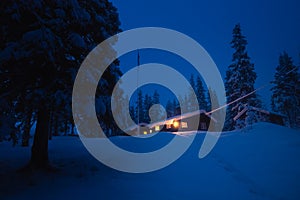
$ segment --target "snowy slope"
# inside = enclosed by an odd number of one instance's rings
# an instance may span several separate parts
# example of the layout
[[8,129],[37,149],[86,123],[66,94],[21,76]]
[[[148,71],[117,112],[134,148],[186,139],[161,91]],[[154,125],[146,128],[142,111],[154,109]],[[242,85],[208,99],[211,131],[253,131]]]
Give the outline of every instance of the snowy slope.
[[[51,173],[38,172],[33,174],[14,173],[14,171],[27,162],[30,156],[30,149],[18,147],[14,148],[8,143],[0,143],[0,199],[9,199],[39,198],[48,199],[66,199],[70,198],[81,199],[200,199],[300,199],[300,132],[283,127],[264,123],[255,125],[249,129],[238,132],[227,132],[223,134],[213,151],[201,161],[198,157],[199,148],[203,140],[204,134],[198,134],[193,144],[181,158],[171,165],[159,171],[143,174],[132,174],[115,171],[103,165],[93,158],[85,149],[78,138],[72,137],[57,137],[50,141],[50,156],[52,163],[60,169],[57,173]],[[171,140],[173,135],[166,133],[162,133],[157,135],[150,140],[140,141],[130,137],[117,137],[112,140],[125,148],[131,149],[135,146],[134,150],[144,151],[159,147]]]

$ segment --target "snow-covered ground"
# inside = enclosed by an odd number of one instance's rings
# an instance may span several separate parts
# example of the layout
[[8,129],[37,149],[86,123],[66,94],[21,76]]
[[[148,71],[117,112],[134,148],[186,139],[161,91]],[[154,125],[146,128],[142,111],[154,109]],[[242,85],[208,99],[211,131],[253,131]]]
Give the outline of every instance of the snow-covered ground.
[[[89,154],[77,137],[55,137],[49,144],[49,153],[52,163],[60,170],[52,173],[38,172],[31,174],[19,173],[15,171],[26,164],[30,157],[30,148],[12,147],[11,143],[4,142],[0,143],[0,199],[114,199],[193,199],[300,199],[300,132],[279,126],[265,123],[260,123],[244,131],[224,133],[211,153],[203,159],[198,158],[199,149],[205,134],[198,134],[190,149],[178,160],[164,169],[154,172],[142,174],[132,174],[116,171],[101,164]],[[131,137],[118,137],[111,139],[130,149],[133,144],[136,150],[140,147],[148,149],[162,145],[172,139],[173,135],[166,133],[160,133],[148,141],[142,141],[141,145],[137,145],[137,140]]]

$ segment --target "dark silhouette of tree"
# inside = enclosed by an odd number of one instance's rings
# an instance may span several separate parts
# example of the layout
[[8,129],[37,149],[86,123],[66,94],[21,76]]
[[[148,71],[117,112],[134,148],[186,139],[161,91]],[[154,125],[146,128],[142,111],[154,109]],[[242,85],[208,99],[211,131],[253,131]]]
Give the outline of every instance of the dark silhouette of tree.
[[144,99],[143,95],[142,90],[138,90],[138,98],[136,104],[135,113],[136,111],[135,116],[137,117],[136,122],[139,123],[145,122],[144,119],[145,114],[144,111]]
[[195,88],[195,91],[199,105],[199,109],[208,110],[208,106],[207,99],[205,95],[205,90],[203,86],[203,83],[200,77],[198,76],[197,76]]
[[287,122],[290,127],[297,127],[297,119],[299,116],[300,109],[299,104],[299,95],[300,97],[299,88],[299,71],[298,73],[299,68],[293,64],[292,58],[284,51],[279,57],[279,63],[276,69],[273,84],[275,85],[271,89],[272,93],[271,104],[273,111],[278,112],[282,114],[287,116]]
[[152,97],[152,103],[155,104],[160,104],[160,96],[158,92],[156,91],[158,90],[155,90]]
[[[227,73],[226,71],[225,86],[228,103],[229,102],[233,101],[253,91],[254,91],[254,84],[257,76],[254,70],[254,64],[252,64],[248,55],[246,47],[247,45],[247,41],[244,35],[242,34],[240,24],[237,24],[233,30],[233,38],[231,42],[231,46],[235,51],[232,57],[232,64],[228,68]],[[234,122],[233,118],[237,115],[239,105],[243,106],[244,105],[260,107],[260,102],[257,97],[255,93],[245,98],[240,101],[230,105],[227,109],[225,128],[226,130],[230,130],[234,129],[237,122]],[[240,127],[245,126],[245,121],[241,120],[238,123]]]
[[174,116],[174,112],[173,103],[169,100],[168,100],[166,105],[166,109],[167,115],[168,118]]
[[178,100],[174,98],[172,103],[173,105],[173,115],[175,116],[181,114],[180,112],[179,101]]
[[137,123],[137,119],[136,115],[135,106],[131,105],[129,109],[130,109],[129,112],[132,119],[135,123]]
[[153,105],[152,98],[152,97],[147,94],[146,94],[144,98],[144,106],[143,104],[144,110],[143,109],[144,115],[144,121],[145,123],[149,123],[151,120],[149,115],[149,111],[152,105]]
[[188,93],[187,101],[186,104],[187,102],[188,111],[193,111],[197,110],[198,106],[197,102],[193,95],[192,96],[193,92],[196,94],[196,98],[197,97],[196,90],[197,90],[195,82],[194,76],[192,73],[190,76],[190,81],[189,79],[190,85],[190,87]]
[[[11,0],[2,2],[0,7],[1,19],[1,53],[0,69],[1,77],[0,81],[1,91],[0,97],[19,105],[18,111],[12,106],[9,107],[17,116],[21,116],[20,120],[24,123],[24,132],[28,130],[28,125],[33,113],[37,120],[32,151],[30,167],[44,168],[48,166],[48,140],[50,127],[63,123],[66,131],[68,122],[70,124],[71,108],[71,95],[73,83],[77,71],[82,61],[89,52],[98,44],[108,37],[117,33],[120,31],[117,10],[111,3],[106,0],[96,0],[92,1],[78,0],[68,0],[64,1],[56,0],[48,1],[44,0],[32,1]],[[104,80],[100,81],[100,85],[105,85],[104,83],[113,82],[117,79],[118,72],[117,63],[115,63],[105,72]],[[110,88],[115,84],[106,84],[105,90],[101,90],[97,95],[109,95]],[[59,107],[61,112],[66,113],[64,116],[56,115]],[[59,116],[63,119],[54,119]],[[54,124],[50,123],[53,118]]]

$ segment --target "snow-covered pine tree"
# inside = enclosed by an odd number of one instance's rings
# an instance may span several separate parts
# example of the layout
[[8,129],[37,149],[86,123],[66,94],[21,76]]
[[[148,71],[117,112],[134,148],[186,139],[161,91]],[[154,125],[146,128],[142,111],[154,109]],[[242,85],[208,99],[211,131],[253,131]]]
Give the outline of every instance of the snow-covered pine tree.
[[[226,71],[225,85],[227,100],[227,102],[231,102],[253,91],[254,91],[254,84],[257,76],[254,70],[254,66],[251,62],[246,49],[247,41],[244,35],[242,34],[240,24],[237,24],[233,30],[233,38],[231,42],[231,46],[235,51],[232,58],[232,64],[228,68],[227,73]],[[238,104],[251,106],[260,107],[261,104],[255,93],[251,95],[234,104],[232,104],[227,108],[227,112],[225,126],[225,130],[231,130],[235,128],[235,123],[233,119],[238,113],[238,109],[232,109],[237,107]],[[244,125],[244,121],[239,123]]]
[[[152,104],[151,109],[149,113],[150,117],[153,121],[159,121],[165,119],[166,115],[166,114],[160,105],[160,96],[157,90],[155,90],[152,97]],[[153,105],[155,107],[152,107]]]
[[[208,98],[207,109],[208,107],[207,111],[212,111],[220,106],[218,101],[217,99],[216,92],[210,87],[209,86],[207,93],[207,100]],[[213,102],[215,106],[216,104],[216,106],[212,108]]]
[[190,101],[187,95],[186,94],[182,100],[181,106],[182,104],[183,106],[183,108],[181,108],[183,113],[184,114],[190,112]]
[[[298,79],[296,86],[297,104],[298,109],[300,109],[300,74],[299,69],[298,71],[298,76],[297,81]],[[297,115],[297,120],[296,118],[297,123],[297,127],[300,128],[300,110],[298,110]],[[300,63],[299,61],[298,69],[300,68]],[[300,59],[300,55],[299,53],[299,57]]]
[[129,110],[130,115],[132,120],[136,123],[137,123],[137,119],[136,121],[137,118],[136,115],[135,106],[134,105],[130,105]]
[[10,108],[14,106],[9,104],[13,103],[8,101],[5,99],[1,99],[0,97],[0,141],[5,140],[12,140],[13,144],[14,145],[18,143],[18,136],[17,134],[15,125],[17,121],[15,116],[14,111],[14,110]]
[[137,117],[136,121],[138,122],[136,123],[140,123],[144,122],[144,97],[142,92],[143,91],[139,89],[138,92],[137,96],[138,95],[137,99],[138,98],[136,103],[135,112],[136,112],[135,115]]
[[[1,98],[5,98],[9,103],[14,102],[24,106],[24,109],[19,109],[22,113],[23,111],[35,113],[37,120],[36,130],[32,150],[31,167],[48,167],[48,138],[50,127],[51,112],[57,112],[58,105],[64,104],[63,111],[69,114],[65,117],[71,116],[71,94],[73,85],[73,81],[80,64],[87,54],[98,44],[108,37],[117,33],[120,31],[117,10],[111,3],[106,0],[95,0],[91,1],[79,0],[54,0],[50,1],[42,0],[30,1],[19,0],[3,1],[0,8],[1,17],[0,48]],[[113,87],[113,81],[117,79],[118,69],[115,63],[107,72],[106,81]],[[103,95],[109,95],[110,88],[106,87],[106,90],[101,90]],[[26,116],[32,116],[29,114],[23,114],[21,120],[26,122]],[[15,116],[21,116],[17,112]]]
[[198,104],[196,100],[192,94],[193,94],[193,91],[196,95],[197,98],[197,94],[196,89],[197,91],[194,75],[192,74],[191,73],[189,81],[190,85],[190,87],[188,93],[188,97],[187,97],[188,99],[187,104],[188,110],[189,112],[197,110],[199,108]]
[[279,57],[279,63],[276,69],[274,80],[271,82],[275,85],[271,89],[272,93],[271,104],[273,111],[278,112],[282,114],[287,116],[287,125],[293,128],[297,126],[297,118],[299,115],[300,110],[299,103],[299,94],[297,90],[299,90],[299,75],[299,67],[294,65],[291,57],[284,51]]
[[157,90],[155,90],[152,97],[152,103],[155,104],[160,104],[160,96]]
[[195,91],[199,105],[199,109],[206,110],[207,112],[208,108],[208,105],[207,100],[205,96],[205,90],[203,86],[203,83],[200,77],[198,75],[196,79]]
[[172,117],[179,114],[178,111],[179,113],[178,108],[179,110],[179,104],[176,98],[173,98],[172,102],[170,99],[169,99],[166,104],[166,113],[168,118],[171,117]]
[[220,124],[221,119],[221,115],[222,117],[225,113],[225,109],[218,109],[223,105],[220,105],[220,103],[218,99],[216,91],[209,87],[208,89],[209,105],[208,103],[209,108],[208,110],[213,112],[213,116],[215,120],[216,121],[212,120],[210,121],[212,129],[210,130],[212,131],[216,130],[220,130],[221,122]]
[[179,100],[175,98],[174,98],[172,103],[173,105],[173,116],[179,115],[180,114],[179,107]]
[[252,107],[248,107],[248,110],[246,114],[245,125],[248,127],[252,127],[253,123],[258,121],[258,116],[257,116],[255,111],[252,109],[250,108]]
[[168,118],[174,116],[173,110],[174,112],[173,103],[169,100],[168,100],[166,105],[166,109],[167,115]]
[[153,104],[152,101],[152,97],[150,95],[146,94],[144,98],[144,106],[143,104],[144,110],[143,109],[144,117],[144,121],[145,123],[149,123],[151,119],[150,118],[149,114],[149,110]]

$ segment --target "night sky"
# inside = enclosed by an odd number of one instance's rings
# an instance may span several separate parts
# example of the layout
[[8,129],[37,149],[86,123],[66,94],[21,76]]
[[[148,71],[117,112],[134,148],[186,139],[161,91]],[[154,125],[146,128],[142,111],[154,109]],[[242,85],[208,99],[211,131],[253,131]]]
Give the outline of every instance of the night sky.
[[[230,42],[232,38],[232,30],[236,23],[240,23],[242,28],[243,33],[248,41],[248,53],[252,61],[255,65],[255,70],[258,76],[256,83],[256,88],[269,83],[273,78],[278,61],[279,54],[285,50],[293,59],[295,64],[300,65],[300,1],[295,0],[275,1],[263,1],[259,0],[245,1],[236,0],[232,1],[214,0],[207,1],[195,0],[131,0],[110,0],[118,9],[122,29],[126,30],[134,28],[151,26],[169,28],[183,33],[193,38],[205,48],[214,60],[224,79],[226,70],[231,61],[233,50],[230,46]],[[186,76],[194,72],[191,66],[172,55],[166,56],[167,52],[151,51],[141,51],[141,63],[156,62],[166,64],[180,71]],[[125,73],[128,69],[136,66],[136,51],[121,58],[121,68]],[[270,99],[270,86],[258,92],[265,105],[269,107]]]

